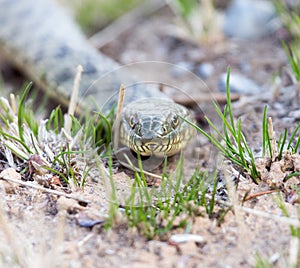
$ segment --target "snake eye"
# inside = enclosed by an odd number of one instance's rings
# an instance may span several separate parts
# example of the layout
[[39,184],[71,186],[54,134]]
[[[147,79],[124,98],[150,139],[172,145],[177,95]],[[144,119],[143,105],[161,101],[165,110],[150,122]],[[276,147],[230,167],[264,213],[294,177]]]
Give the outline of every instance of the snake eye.
[[129,120],[129,124],[132,129],[135,127],[138,122],[137,114],[134,114],[130,116]]
[[179,123],[179,119],[177,115],[173,115],[171,119],[171,125],[174,130],[178,125]]
[[164,135],[168,133],[168,128],[166,124],[163,124],[162,127],[162,134]]

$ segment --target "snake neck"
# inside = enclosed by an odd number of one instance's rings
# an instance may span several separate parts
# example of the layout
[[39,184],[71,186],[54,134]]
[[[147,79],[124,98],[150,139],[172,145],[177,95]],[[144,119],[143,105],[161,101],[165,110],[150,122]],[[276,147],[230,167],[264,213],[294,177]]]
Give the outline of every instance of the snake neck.
[[[94,102],[96,107],[101,109],[105,106],[111,108],[113,103],[117,101],[118,92],[121,84],[123,84],[127,87],[131,87],[137,80],[118,64],[114,61],[102,54],[90,45],[70,16],[66,16],[66,11],[54,1],[46,0],[39,1],[33,0],[0,0],[0,50],[4,56],[35,82],[40,87],[61,103],[68,103],[73,88],[73,84],[78,64],[82,65],[83,69],[79,92],[80,103],[85,103],[90,99],[89,106]],[[136,86],[137,90],[127,98],[129,103],[136,95],[138,98],[149,97],[146,90],[140,90],[141,86]],[[152,97],[159,94],[158,89],[156,92],[152,91]]]

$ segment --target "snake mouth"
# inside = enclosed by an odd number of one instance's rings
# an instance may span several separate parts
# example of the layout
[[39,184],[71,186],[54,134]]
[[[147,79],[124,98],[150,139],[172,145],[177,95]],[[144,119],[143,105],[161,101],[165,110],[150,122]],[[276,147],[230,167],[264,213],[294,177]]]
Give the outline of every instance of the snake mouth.
[[179,144],[170,144],[166,145],[159,143],[152,142],[148,142],[144,144],[140,144],[139,146],[136,145],[132,146],[132,149],[136,152],[143,156],[149,156],[164,157],[172,155],[176,153],[180,150],[180,148]]
[[154,152],[157,150],[160,145],[156,143],[149,143],[145,144],[145,146],[149,151]]

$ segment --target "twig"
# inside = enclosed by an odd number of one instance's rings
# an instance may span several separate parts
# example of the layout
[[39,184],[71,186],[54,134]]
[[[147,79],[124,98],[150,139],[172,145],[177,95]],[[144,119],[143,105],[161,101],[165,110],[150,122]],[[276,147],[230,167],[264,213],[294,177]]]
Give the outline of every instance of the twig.
[[93,46],[97,48],[101,48],[115,39],[121,34],[129,30],[142,22],[147,17],[154,13],[166,5],[165,1],[157,0],[148,0],[141,4],[131,11],[122,16],[113,22],[107,27],[101,31],[93,35],[89,40]]
[[273,193],[278,191],[276,190],[267,190],[265,191],[264,191],[252,194],[247,196],[244,200],[244,201],[248,201],[259,196],[260,196]]
[[91,203],[91,201],[76,196],[71,194],[67,194],[59,191],[46,188],[42,187],[43,186],[36,185],[19,180],[7,177],[3,177],[0,179],[14,183],[16,183],[20,185],[28,187],[48,193],[53,194],[58,196],[62,196],[68,198],[73,199],[79,202],[86,203]]
[[77,243],[77,248],[81,249],[84,245],[85,244],[92,238],[96,235],[93,231],[92,233],[90,233],[87,235]]

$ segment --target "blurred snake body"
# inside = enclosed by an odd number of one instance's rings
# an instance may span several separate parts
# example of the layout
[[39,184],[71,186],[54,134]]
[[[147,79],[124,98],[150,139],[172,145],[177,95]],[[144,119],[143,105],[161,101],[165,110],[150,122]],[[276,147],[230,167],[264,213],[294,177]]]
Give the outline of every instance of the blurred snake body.
[[[65,11],[51,0],[0,0],[0,54],[18,68],[48,94],[56,99],[63,105],[67,105],[72,91],[74,78],[76,74],[76,67],[80,64],[83,68],[79,94],[82,100],[92,97],[98,106],[102,107],[105,103],[116,101],[112,96],[117,93],[121,84],[131,83],[135,80],[120,69],[118,64],[98,51],[90,45],[70,16],[66,16]],[[126,97],[125,107],[122,112],[119,135],[121,143],[134,151],[143,155],[170,156],[180,151],[190,139],[194,131],[182,118],[191,120],[191,116],[186,108],[174,102],[157,90],[142,90],[140,86],[137,86],[134,93]]]

